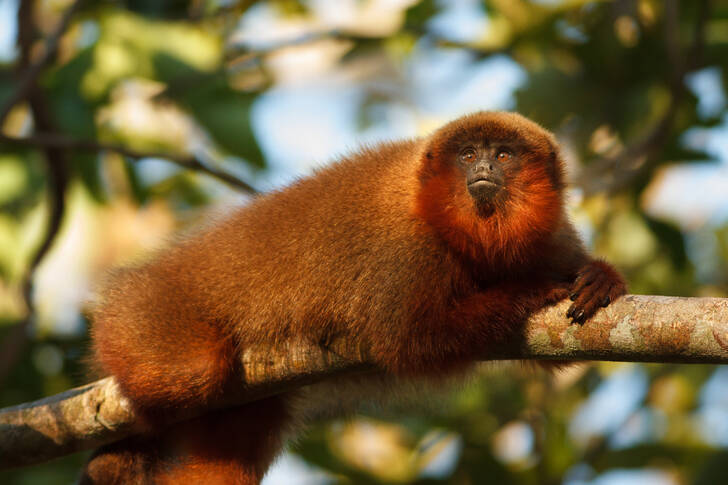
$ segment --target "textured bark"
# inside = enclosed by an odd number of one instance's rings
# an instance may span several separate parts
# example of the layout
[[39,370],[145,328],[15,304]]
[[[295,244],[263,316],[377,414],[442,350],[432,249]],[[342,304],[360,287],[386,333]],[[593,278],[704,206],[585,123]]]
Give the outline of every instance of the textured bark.
[[583,326],[571,325],[563,316],[570,302],[564,302],[540,312],[531,319],[525,333],[525,346],[519,358],[541,359],[633,361],[643,362],[723,364],[728,363],[728,298],[693,298],[658,296],[626,295],[599,312]]
[[[533,316],[522,332],[523,337],[497,355],[483,355],[488,360],[511,359],[605,360],[686,363],[728,363],[728,299],[627,295],[599,312],[583,326],[570,324],[564,316],[570,302],[564,301]],[[113,379],[106,379],[34,402],[0,410],[0,468],[28,465],[114,441],[140,430],[130,404],[121,394]],[[222,407],[239,404],[340,375],[376,371],[367,356],[367,350],[346,341],[337,341],[325,349],[308,342],[291,343],[277,348],[255,348],[246,350],[242,358],[244,381],[238,391],[215,405]],[[171,423],[191,416],[170,416]]]

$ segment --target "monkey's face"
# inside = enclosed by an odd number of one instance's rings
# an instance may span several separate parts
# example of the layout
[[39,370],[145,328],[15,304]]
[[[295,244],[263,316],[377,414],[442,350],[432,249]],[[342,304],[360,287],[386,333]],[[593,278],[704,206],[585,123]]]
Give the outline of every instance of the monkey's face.
[[518,170],[517,158],[514,149],[507,144],[501,143],[493,143],[486,140],[475,140],[464,143],[458,152],[454,162],[458,169],[460,180],[465,183],[468,192],[478,206],[484,208],[495,203],[503,191],[506,183],[507,175]]
[[[476,214],[482,218],[496,213],[507,217],[515,207],[521,209],[544,199],[543,195],[548,193],[548,198],[558,198],[563,185],[561,164],[553,136],[535,123],[515,113],[482,112],[460,118],[444,126],[430,137],[420,175],[423,184],[431,184],[430,193],[440,199],[442,204],[454,205],[463,209],[474,206]],[[447,195],[436,195],[431,190],[438,185],[448,186]],[[471,199],[469,205],[463,198]]]
[[553,233],[559,225],[563,215],[562,197],[563,181],[562,162],[558,154],[558,147],[552,135],[537,124],[515,113],[481,112],[465,116],[449,123],[436,131],[425,140],[418,175],[420,186],[415,205],[416,214],[429,223],[453,247],[479,261],[487,260],[494,264],[506,264],[509,257],[516,263],[520,249]]

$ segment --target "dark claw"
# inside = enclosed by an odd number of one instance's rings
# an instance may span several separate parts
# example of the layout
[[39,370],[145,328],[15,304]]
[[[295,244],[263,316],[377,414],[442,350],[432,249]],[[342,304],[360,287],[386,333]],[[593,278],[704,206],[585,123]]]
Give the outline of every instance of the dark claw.
[[611,299],[609,295],[607,295],[603,300],[601,304],[602,307],[604,307],[608,306],[611,301]]
[[575,320],[580,322],[581,323],[585,314],[583,309],[582,309],[578,311],[574,317]]
[[570,300],[573,301],[575,300],[578,295],[576,292],[572,292],[569,296]]
[[571,305],[567,311],[567,315],[566,313],[567,318],[571,318],[573,315],[576,309],[575,305]]

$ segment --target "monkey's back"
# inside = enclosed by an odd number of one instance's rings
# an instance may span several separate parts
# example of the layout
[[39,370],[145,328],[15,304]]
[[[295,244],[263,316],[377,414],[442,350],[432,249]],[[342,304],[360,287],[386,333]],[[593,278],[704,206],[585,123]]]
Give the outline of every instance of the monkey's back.
[[[192,394],[205,394],[210,381],[219,381],[240,347],[261,342],[272,343],[289,338],[321,339],[333,335],[353,335],[382,345],[403,339],[381,339],[410,329],[410,324],[434,308],[444,307],[452,289],[454,261],[431,231],[412,215],[418,175],[419,141],[413,140],[367,148],[281,190],[260,197],[208,228],[179,242],[140,267],[122,271],[111,280],[93,314],[95,351],[104,370],[130,382],[125,391],[153,402],[158,398],[150,394],[168,387],[190,386]],[[150,374],[136,375],[147,368]],[[200,376],[189,383],[191,374]]]
[[417,141],[406,141],[365,149],[329,166],[283,190],[264,196],[238,211],[221,224],[180,249],[207,252],[206,258],[189,257],[203,263],[191,276],[199,295],[207,289],[214,289],[205,305],[213,304],[218,292],[222,292],[227,300],[220,312],[235,311],[221,318],[234,324],[242,342],[273,341],[293,335],[318,336],[332,332],[392,331],[379,326],[397,326],[417,313],[408,307],[411,294],[420,302],[423,292],[445,274],[438,266],[450,263],[443,259],[442,247],[413,212],[420,149]]

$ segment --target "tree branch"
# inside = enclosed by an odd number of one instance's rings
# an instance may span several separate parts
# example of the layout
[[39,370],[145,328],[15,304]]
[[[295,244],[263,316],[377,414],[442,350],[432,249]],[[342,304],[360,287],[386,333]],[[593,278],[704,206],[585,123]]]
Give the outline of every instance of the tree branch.
[[11,145],[38,148],[51,148],[92,152],[110,151],[135,160],[147,158],[156,158],[163,159],[187,169],[201,172],[218,179],[234,187],[239,188],[248,193],[255,195],[258,191],[254,187],[234,175],[211,166],[194,156],[185,156],[159,152],[147,152],[137,151],[120,144],[97,142],[93,140],[81,140],[54,133],[38,133],[28,137],[14,137],[0,134],[0,143],[6,143]]
[[[516,359],[601,360],[687,363],[728,363],[728,299],[628,295],[600,311],[583,326],[571,325],[564,315],[570,303],[566,301],[535,314],[510,347],[500,349],[497,354],[484,354],[481,358],[489,360]],[[38,401],[0,410],[0,468],[28,465],[105,444],[139,432],[139,426],[129,403],[121,394],[114,380],[108,378]],[[244,380],[238,391],[210,406],[220,408],[241,404],[334,377],[377,371],[366,350],[352,341],[340,340],[325,348],[302,341],[274,347],[246,348],[241,358]],[[169,417],[170,424],[193,416],[181,414]]]

